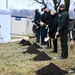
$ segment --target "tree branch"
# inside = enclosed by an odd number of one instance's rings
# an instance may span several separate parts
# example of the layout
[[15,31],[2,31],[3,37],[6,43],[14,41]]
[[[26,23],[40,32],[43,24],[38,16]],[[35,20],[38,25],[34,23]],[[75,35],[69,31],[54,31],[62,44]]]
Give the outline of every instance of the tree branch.
[[33,1],[36,1],[38,3],[43,4],[46,8],[47,6],[44,0],[40,1],[36,0]]

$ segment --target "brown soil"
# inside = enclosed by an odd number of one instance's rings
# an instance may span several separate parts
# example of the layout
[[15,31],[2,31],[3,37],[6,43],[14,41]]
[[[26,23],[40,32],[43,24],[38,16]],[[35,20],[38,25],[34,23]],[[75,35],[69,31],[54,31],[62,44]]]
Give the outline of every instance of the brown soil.
[[40,69],[36,72],[36,75],[65,75],[67,72],[68,74],[68,72],[61,69],[59,67],[52,63],[50,63],[50,64]]
[[37,43],[33,43],[32,45],[37,48],[41,48],[42,49],[42,47],[40,47]]
[[53,58],[51,58],[43,51],[41,52],[37,55],[37,56],[33,58],[33,60],[37,61],[41,61],[50,60]]
[[32,44],[28,41],[27,41],[23,43],[22,46],[30,46]]
[[33,45],[30,45],[27,50],[28,51],[23,52],[23,54],[28,53],[32,54],[36,54],[40,53],[40,51],[36,49]]
[[27,41],[23,39],[17,44],[22,44],[26,42]]

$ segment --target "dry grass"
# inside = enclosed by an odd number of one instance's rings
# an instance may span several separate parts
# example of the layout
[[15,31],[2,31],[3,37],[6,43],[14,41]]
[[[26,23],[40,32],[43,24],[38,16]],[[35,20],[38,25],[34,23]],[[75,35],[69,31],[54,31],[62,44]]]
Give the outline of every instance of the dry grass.
[[[46,61],[38,61],[28,60],[31,59],[37,55],[35,54],[22,54],[22,52],[27,50],[27,47],[19,45],[18,42],[13,42],[15,43],[0,44],[0,75],[36,75],[36,71],[41,68],[51,63],[51,62],[55,64],[62,69],[69,71],[71,70],[71,68],[75,67],[75,50],[74,49],[72,50],[71,51],[69,47],[69,58],[68,59],[60,60],[61,59]],[[55,57],[59,58],[59,57],[61,53],[60,42],[58,42],[58,53],[51,53],[49,52],[53,50],[51,49],[45,49],[44,45],[43,47],[42,45],[43,49],[39,49],[40,51],[44,51],[51,57]],[[30,39],[30,40],[32,44],[35,40],[35,37],[34,39]],[[68,74],[71,75],[73,74]]]

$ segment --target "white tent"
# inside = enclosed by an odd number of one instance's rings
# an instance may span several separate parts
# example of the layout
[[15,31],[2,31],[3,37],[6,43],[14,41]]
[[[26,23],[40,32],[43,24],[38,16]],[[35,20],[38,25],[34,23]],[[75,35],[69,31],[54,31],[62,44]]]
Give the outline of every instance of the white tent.
[[0,43],[4,43],[12,41],[11,40],[11,11],[7,9],[0,9]]

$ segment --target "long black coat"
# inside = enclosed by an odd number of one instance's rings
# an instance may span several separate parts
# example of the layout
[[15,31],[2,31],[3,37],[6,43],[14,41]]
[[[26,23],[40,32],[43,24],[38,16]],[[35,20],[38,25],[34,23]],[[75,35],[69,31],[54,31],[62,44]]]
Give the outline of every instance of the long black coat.
[[46,12],[44,12],[41,17],[41,21],[45,23],[47,26],[49,23],[49,21],[51,17],[50,11]]
[[38,26],[40,26],[39,22],[40,23],[41,16],[39,12],[37,12],[36,14],[35,12],[34,23]]
[[[39,12],[35,12],[34,22],[33,20],[33,22],[37,25],[33,25],[32,29],[33,33],[36,33],[37,30],[40,30],[40,22],[41,16]],[[37,27],[38,27],[38,28],[37,29]]]
[[50,37],[55,38],[55,34],[57,30],[58,24],[58,14],[54,14],[56,15],[53,15],[51,20],[49,24],[49,36],[52,36]]

